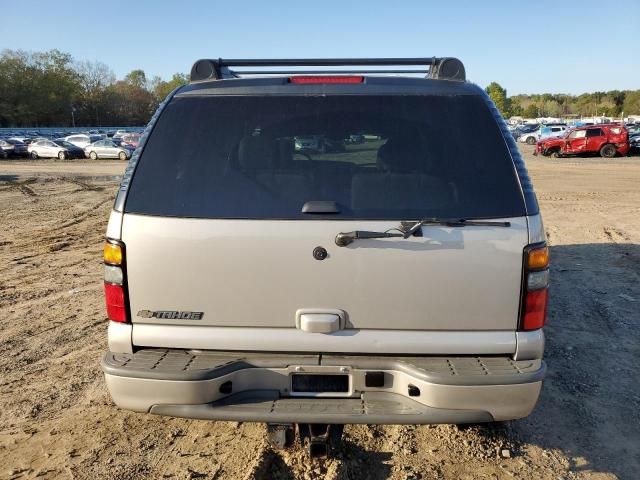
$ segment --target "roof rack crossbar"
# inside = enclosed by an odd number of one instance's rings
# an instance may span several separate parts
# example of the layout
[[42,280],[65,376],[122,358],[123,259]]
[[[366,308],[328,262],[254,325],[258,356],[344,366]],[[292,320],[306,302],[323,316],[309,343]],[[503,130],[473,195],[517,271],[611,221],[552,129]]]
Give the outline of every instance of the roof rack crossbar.
[[[429,78],[465,81],[465,72],[464,65],[458,59],[451,57],[431,57],[429,58],[330,58],[308,59],[203,59],[195,62],[191,71],[191,81],[198,81],[238,77],[236,73],[230,70],[229,67],[290,67],[323,66],[429,66]],[[423,72],[409,72],[394,70],[381,70],[374,73],[425,73]],[[347,73],[364,73],[366,72],[353,70]],[[289,74],[302,72],[285,72]]]

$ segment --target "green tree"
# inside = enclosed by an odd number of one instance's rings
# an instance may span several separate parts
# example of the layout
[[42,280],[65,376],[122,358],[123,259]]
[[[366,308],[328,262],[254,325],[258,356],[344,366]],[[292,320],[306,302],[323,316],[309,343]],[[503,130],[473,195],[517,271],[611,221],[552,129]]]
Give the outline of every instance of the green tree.
[[80,86],[81,88],[77,111],[77,121],[96,126],[100,126],[106,119],[106,106],[105,102],[106,98],[105,92],[107,87],[115,83],[115,75],[105,63],[85,61],[76,64]]
[[496,82],[493,82],[487,86],[486,91],[492,100],[496,107],[500,112],[505,119],[511,116],[510,102],[507,96],[507,91],[503,88]]
[[147,82],[146,75],[144,71],[140,69],[135,69],[125,76],[124,81],[128,83],[133,86],[140,88],[146,88]]
[[511,115],[514,116],[523,116],[523,110],[522,106],[518,103],[514,103],[512,100],[511,105]]
[[636,115],[640,114],[640,89],[635,91],[629,91],[625,92],[625,96],[623,105],[623,109],[626,115]]
[[175,73],[169,81],[164,81],[158,77],[154,78],[151,83],[151,90],[156,100],[159,102],[163,101],[167,96],[170,93],[176,88],[186,84],[189,82],[189,77],[187,74]]
[[526,118],[537,118],[538,116],[538,110],[537,106],[533,103],[530,103],[523,111],[523,116]]
[[71,119],[71,107],[77,96],[79,89],[77,72],[72,68],[72,59],[70,55],[56,50],[45,52],[30,53],[21,51],[4,50],[0,56],[0,108],[3,112],[3,124],[34,126],[43,126],[63,123]]
[[157,104],[152,94],[147,90],[131,83],[125,80],[117,82],[106,89],[107,116],[111,125],[120,125],[124,126],[137,125],[143,125],[147,123]]

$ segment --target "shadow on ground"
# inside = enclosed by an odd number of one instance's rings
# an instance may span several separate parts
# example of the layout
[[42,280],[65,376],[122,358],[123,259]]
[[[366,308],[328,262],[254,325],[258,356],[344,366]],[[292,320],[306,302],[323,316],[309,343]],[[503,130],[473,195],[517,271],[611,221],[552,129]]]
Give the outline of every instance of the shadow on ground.
[[611,472],[621,478],[635,478],[640,467],[640,387],[637,367],[640,354],[640,245],[628,243],[605,243],[551,246],[551,291],[546,333],[545,359],[549,368],[540,400],[532,415],[526,419],[511,422],[521,441],[536,444],[544,448],[561,450],[568,458],[573,471]]

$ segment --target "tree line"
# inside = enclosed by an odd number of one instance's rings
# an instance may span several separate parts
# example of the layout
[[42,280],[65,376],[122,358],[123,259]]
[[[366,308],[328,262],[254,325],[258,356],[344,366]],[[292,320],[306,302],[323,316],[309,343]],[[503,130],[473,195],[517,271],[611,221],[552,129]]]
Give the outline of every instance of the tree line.
[[[0,55],[0,127],[137,126],[145,125],[160,102],[175,88],[188,82],[188,74],[175,73],[170,80],[164,80],[159,77],[148,78],[143,70],[133,70],[119,80],[107,65],[98,61],[75,61],[71,55],[54,49],[46,52],[27,52],[19,50],[4,50]],[[610,117],[618,117],[622,114],[640,114],[640,90],[632,90],[585,93],[580,95],[552,94],[520,95],[508,97],[507,91],[496,82],[492,82],[486,90],[504,117],[521,116],[528,118],[545,117],[558,117],[571,114],[586,116],[603,115]]]
[[585,117],[602,116],[618,118],[622,115],[640,115],[640,90],[615,90],[604,92],[583,93],[579,95],[557,94],[542,94],[507,96],[507,91],[496,82],[492,82],[486,89],[498,109],[506,119],[512,116],[521,116],[526,118],[549,117],[561,117],[569,115],[577,115]]
[[157,76],[149,79],[143,70],[134,70],[118,80],[112,70],[103,63],[95,61],[75,61],[70,54],[55,50],[44,52],[28,52],[17,50],[4,50],[0,55],[0,127],[139,126],[146,124],[160,102],[175,88],[188,82],[188,74],[177,73],[170,79],[166,81]]

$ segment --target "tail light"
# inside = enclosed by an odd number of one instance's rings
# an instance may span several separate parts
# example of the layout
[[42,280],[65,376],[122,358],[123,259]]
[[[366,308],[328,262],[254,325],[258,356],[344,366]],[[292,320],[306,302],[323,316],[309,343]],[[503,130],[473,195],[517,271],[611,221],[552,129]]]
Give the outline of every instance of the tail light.
[[538,329],[544,326],[546,318],[548,299],[549,271],[549,251],[546,244],[529,245],[524,251],[524,274],[520,321],[520,329],[525,331]]
[[118,241],[108,239],[104,246],[103,252],[104,264],[104,287],[106,307],[107,313],[109,320],[117,322],[126,323],[130,321],[126,286],[125,253],[125,248],[123,243]]

